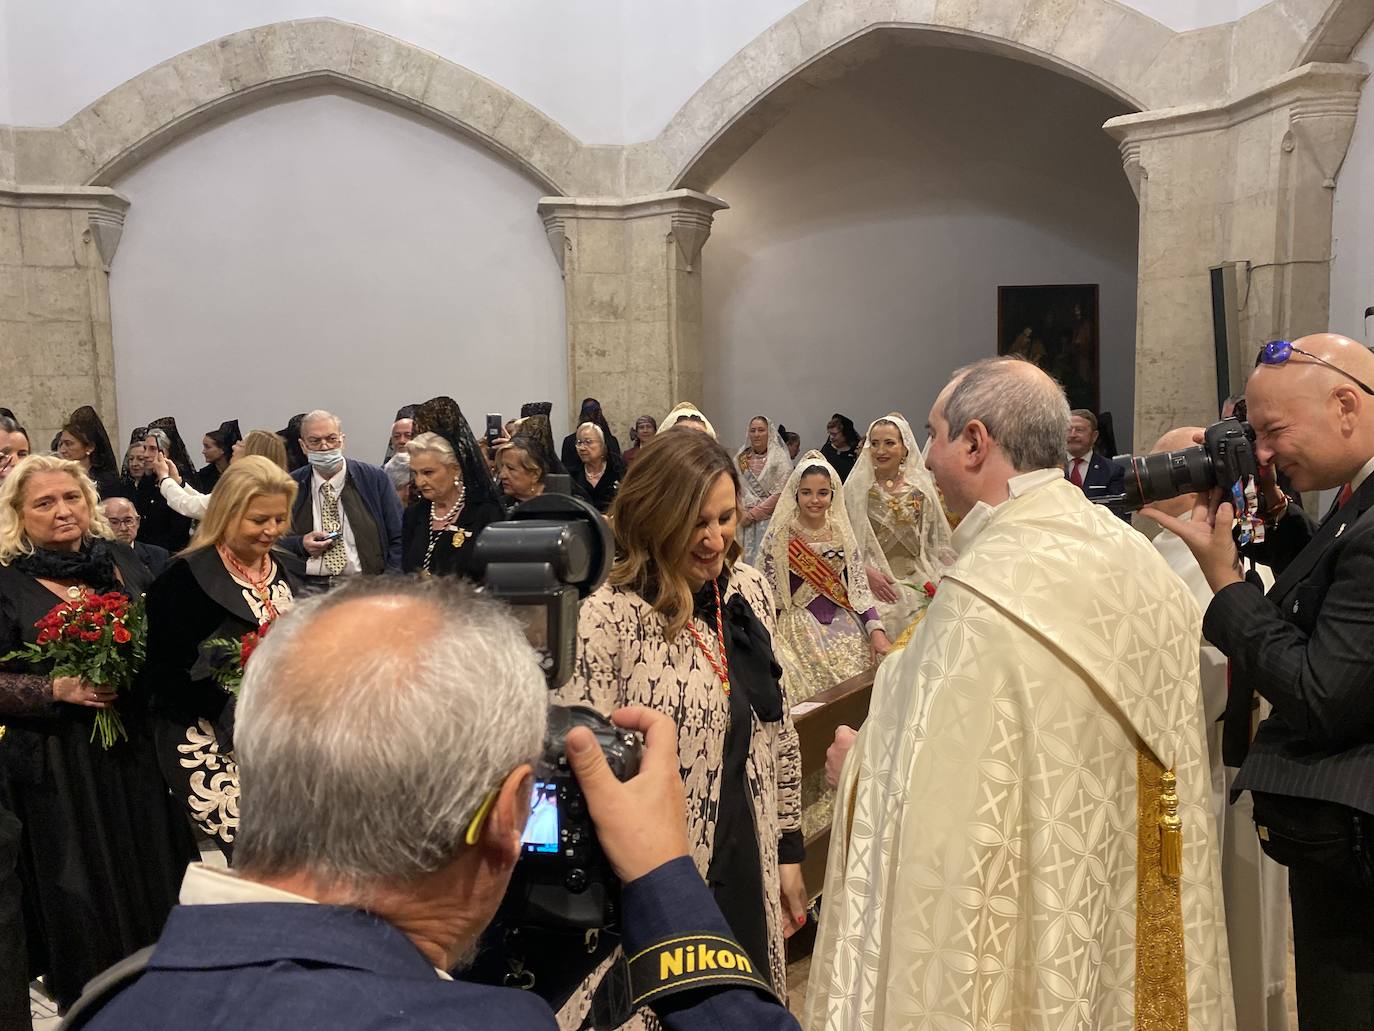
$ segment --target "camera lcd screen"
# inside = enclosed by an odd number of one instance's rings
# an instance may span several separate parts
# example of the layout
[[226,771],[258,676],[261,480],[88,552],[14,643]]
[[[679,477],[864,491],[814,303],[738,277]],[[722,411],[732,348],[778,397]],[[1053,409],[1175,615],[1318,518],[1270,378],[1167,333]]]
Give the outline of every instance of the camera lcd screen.
[[523,852],[542,854],[559,852],[559,822],[556,783],[536,781],[531,795],[529,816],[522,838]]

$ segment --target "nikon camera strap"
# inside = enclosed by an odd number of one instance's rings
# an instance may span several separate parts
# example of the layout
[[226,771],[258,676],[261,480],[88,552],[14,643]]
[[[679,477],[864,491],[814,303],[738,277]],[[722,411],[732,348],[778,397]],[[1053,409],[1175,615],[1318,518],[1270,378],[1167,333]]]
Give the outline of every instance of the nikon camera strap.
[[776,1000],[770,982],[757,971],[745,950],[733,939],[710,933],[691,933],[676,936],[645,948],[627,959],[632,1003],[636,1007],[657,1003],[672,995],[697,989],[719,987],[742,987],[754,989]]

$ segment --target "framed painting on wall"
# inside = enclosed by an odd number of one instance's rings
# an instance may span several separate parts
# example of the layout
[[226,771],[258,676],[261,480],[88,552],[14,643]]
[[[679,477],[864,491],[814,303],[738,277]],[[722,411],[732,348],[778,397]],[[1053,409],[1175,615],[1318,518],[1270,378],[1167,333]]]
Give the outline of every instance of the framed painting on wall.
[[1072,408],[1086,408],[1096,413],[1100,411],[1099,370],[1099,288],[1097,284],[1071,285],[998,286],[998,355],[1015,354],[1030,360],[1056,378],[1063,386]]

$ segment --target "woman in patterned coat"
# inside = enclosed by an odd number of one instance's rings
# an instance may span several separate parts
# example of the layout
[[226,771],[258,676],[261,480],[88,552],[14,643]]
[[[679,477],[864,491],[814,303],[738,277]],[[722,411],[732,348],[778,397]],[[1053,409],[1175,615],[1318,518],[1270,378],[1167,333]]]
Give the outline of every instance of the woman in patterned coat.
[[270,623],[293,604],[293,580],[272,549],[288,527],[297,484],[269,458],[245,455],[231,464],[210,495],[210,504],[189,549],[177,557],[147,592],[148,644],[143,677],[151,694],[155,740],[162,772],[174,796],[182,801],[194,822],[230,859],[238,824],[238,774],[232,751],[234,697],[213,675],[221,656],[211,654],[206,642],[222,639],[233,641]]
[[[672,715],[679,729],[679,753],[688,800],[688,828],[693,857],[739,941],[785,998],[785,940],[805,922],[805,891],[799,866],[804,854],[800,828],[800,753],[773,653],[774,603],[763,575],[738,561],[738,476],[730,456],[708,435],[681,428],[663,432],[649,443],[625,479],[610,514],[619,555],[607,583],[584,602],[580,615],[578,670],[554,700],[562,704],[587,704],[607,714],[627,705],[649,706]],[[580,1028],[607,970],[622,959],[618,954],[603,963],[562,1008],[558,1018],[564,1028]],[[648,1010],[640,1010],[620,1025],[632,1028],[658,1027]]]

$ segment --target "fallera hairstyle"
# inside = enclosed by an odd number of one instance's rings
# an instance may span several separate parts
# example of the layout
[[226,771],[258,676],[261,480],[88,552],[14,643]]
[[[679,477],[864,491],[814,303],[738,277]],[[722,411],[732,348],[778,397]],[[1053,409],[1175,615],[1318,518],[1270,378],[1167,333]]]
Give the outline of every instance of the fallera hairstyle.
[[944,416],[948,424],[948,439],[955,440],[971,421],[983,422],[989,435],[1006,454],[1017,472],[1028,472],[1062,466],[1070,416],[1068,403],[1062,388],[1053,378],[1042,372],[1023,359],[1009,356],[982,360],[957,370],[954,377],[955,385],[945,403]]
[[0,565],[7,565],[19,556],[33,554],[35,547],[24,531],[22,509],[29,484],[34,475],[58,472],[69,474],[81,491],[89,514],[90,524],[84,539],[88,541],[94,538],[114,539],[113,530],[100,509],[98,495],[93,482],[77,462],[41,454],[31,456],[16,466],[0,486]]
[[1070,418],[1077,417],[1081,418],[1088,422],[1092,431],[1096,432],[1099,429],[1097,416],[1090,409],[1074,409],[1070,411]]
[[286,498],[288,509],[294,501],[297,489],[296,483],[285,470],[260,455],[242,456],[216,481],[206,512],[186,550],[190,552],[223,543],[238,523],[253,500],[261,495],[278,495]]
[[255,429],[242,438],[242,446],[239,459],[253,455],[265,457],[284,471],[287,471],[287,455],[286,446],[279,435],[271,431]]
[[[673,641],[689,622],[693,608],[692,589],[680,571],[697,529],[698,515],[705,496],[721,475],[728,476],[738,496],[739,478],[731,457],[713,438],[689,427],[674,427],[652,438],[623,480],[608,517],[614,533],[617,556],[608,580],[611,585],[628,588],[642,595],[664,619],[666,639]],[[743,551],[737,539],[726,552],[726,567],[732,567]]]
[[437,454],[445,465],[458,468],[459,461],[451,443],[437,432],[424,432],[413,437],[405,446],[403,450],[412,459],[422,453],[429,452]]
[[[353,577],[345,587],[300,602],[281,618],[254,654],[237,702],[235,738],[243,808],[234,865],[251,877],[302,873],[344,887],[362,904],[380,887],[392,888],[443,868],[463,851],[466,828],[485,799],[513,770],[539,756],[546,728],[548,695],[543,675],[520,627],[506,608],[453,578],[418,579],[385,577]],[[423,645],[383,632],[361,639],[355,647],[325,655],[312,642],[320,622],[355,602],[391,600],[421,604],[426,615],[408,624],[426,637]]]

